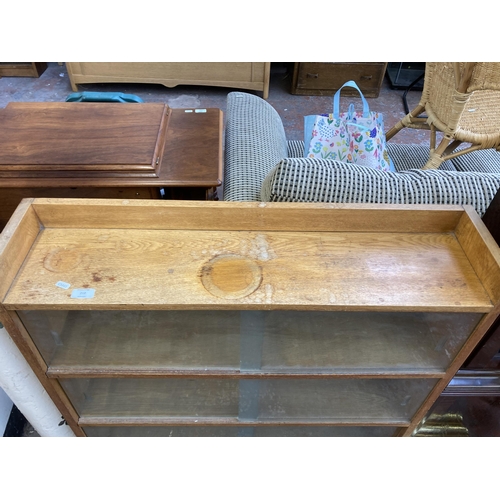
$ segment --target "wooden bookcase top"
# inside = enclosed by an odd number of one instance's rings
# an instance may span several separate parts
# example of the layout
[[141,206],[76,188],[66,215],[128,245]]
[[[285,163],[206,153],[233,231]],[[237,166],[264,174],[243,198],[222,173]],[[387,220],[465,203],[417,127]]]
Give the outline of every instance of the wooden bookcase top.
[[[456,206],[352,205],[316,204],[201,202],[41,199],[26,199],[20,205],[0,237],[0,298],[5,309],[271,309],[478,312],[491,312],[500,300],[500,251],[473,209]],[[69,284],[65,290],[58,283]]]

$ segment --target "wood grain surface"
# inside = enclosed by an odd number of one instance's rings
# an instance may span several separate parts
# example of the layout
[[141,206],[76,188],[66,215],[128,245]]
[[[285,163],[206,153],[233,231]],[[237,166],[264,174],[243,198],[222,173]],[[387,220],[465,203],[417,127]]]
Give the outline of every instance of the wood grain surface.
[[441,206],[435,205],[305,203],[278,202],[274,203],[240,202],[208,203],[197,201],[108,200],[40,198],[34,200],[33,207],[45,227],[84,228],[163,229],[256,231],[260,230],[301,232],[306,231],[323,232],[327,231],[410,233],[453,233],[464,212],[463,207],[454,205]]
[[[97,187],[216,188],[222,184],[222,167],[223,115],[221,109],[171,109],[160,103],[70,103],[11,103],[0,111],[0,188],[85,188]],[[65,197],[63,189],[56,197]],[[45,196],[41,190],[36,196]]]
[[[23,188],[0,188],[0,233],[5,226],[17,207],[24,198],[47,197],[58,198],[62,197],[67,198],[96,198],[119,199],[161,199],[159,188],[151,187],[133,187],[135,186],[109,187],[57,187],[58,182],[54,180],[53,187],[36,186]],[[73,183],[78,183],[73,180]]]
[[160,129],[167,109],[166,104],[154,103],[135,103],[131,104],[115,103],[36,103],[15,102],[9,104],[0,115],[0,171],[13,170],[66,170],[70,169],[107,170],[117,169],[128,170],[153,170],[156,163],[155,153],[159,136],[165,133]]
[[32,199],[27,199],[22,201],[13,214],[9,222],[0,234],[0,302],[4,297],[12,282],[23,263],[35,240],[42,229],[42,225],[32,207]]
[[[466,255],[453,231],[465,213],[460,207],[426,207],[361,205],[162,202],[146,200],[89,200],[37,199],[30,205],[44,226],[5,301],[6,307],[63,308],[77,309],[100,308],[270,308],[409,310],[487,312],[494,307],[472,264],[475,256],[470,252]],[[73,289],[94,289],[94,298],[70,298]],[[68,282],[72,288],[64,290],[55,286],[58,281]]]
[[[453,234],[409,233],[334,232],[330,233],[253,231],[205,231],[117,229],[57,229],[45,228],[33,246],[30,254],[4,302],[8,308],[156,308],[295,308],[458,311],[487,312],[493,307],[487,294]],[[70,298],[74,289],[95,289],[95,298],[78,299]],[[64,290],[54,285],[60,281],[70,284],[70,290]]]

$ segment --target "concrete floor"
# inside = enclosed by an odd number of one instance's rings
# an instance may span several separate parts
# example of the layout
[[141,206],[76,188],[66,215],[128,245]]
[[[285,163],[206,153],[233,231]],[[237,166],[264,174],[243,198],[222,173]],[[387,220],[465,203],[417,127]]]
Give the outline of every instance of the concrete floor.
[[[268,101],[277,111],[281,115],[288,140],[303,140],[303,116],[327,112],[332,109],[332,96],[297,96],[290,93],[294,63],[272,63],[271,68],[270,90]],[[237,89],[184,85],[173,88],[152,84],[87,84],[79,85],[79,91],[114,91],[138,95],[146,102],[166,102],[171,108],[200,107],[213,107],[225,110],[227,93]],[[38,78],[29,78],[7,77],[0,78],[0,108],[5,107],[10,101],[63,102],[72,91],[70,83],[64,63],[48,63],[48,69]],[[367,98],[371,110],[383,112],[386,130],[390,128],[405,115],[402,98],[404,90],[393,90],[386,75],[378,98]],[[403,130],[391,140],[396,143],[428,144],[428,131]],[[410,110],[417,104],[421,94],[419,90],[413,90],[408,93],[408,103]],[[347,105],[353,101],[357,106],[361,102],[359,98],[346,97],[341,99],[341,110],[347,109]],[[260,92],[247,91],[260,96]]]

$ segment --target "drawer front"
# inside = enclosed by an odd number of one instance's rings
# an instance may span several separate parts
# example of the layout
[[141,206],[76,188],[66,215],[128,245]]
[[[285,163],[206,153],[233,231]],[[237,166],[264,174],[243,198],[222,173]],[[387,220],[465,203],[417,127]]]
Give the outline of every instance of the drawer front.
[[165,375],[179,372],[208,375],[215,372],[227,375],[256,373],[261,374],[373,374],[378,372],[400,374],[442,374],[483,315],[475,313],[415,313],[292,311],[226,311],[20,311],[19,316],[48,366],[51,376],[63,376],[110,373],[129,375],[152,372]]
[[269,426],[228,426],[224,427],[216,426],[147,426],[139,427],[135,426],[101,427],[83,427],[84,431],[88,437],[391,437],[397,434],[399,428],[388,426],[299,426]]
[[[366,97],[378,97],[386,67],[386,63],[298,63],[295,68],[294,77],[293,93],[309,95],[332,95],[345,83],[350,80],[354,80],[360,88]],[[355,90],[349,89],[344,89],[341,94],[357,96],[359,95]]]
[[205,378],[199,377],[190,379],[176,378],[61,379],[61,384],[77,412],[86,424],[94,423],[119,422],[127,423],[139,421],[146,424],[151,418],[160,423],[170,421],[192,423],[234,424],[241,422],[319,423],[388,424],[404,425],[408,423],[436,383],[435,379],[249,379]]

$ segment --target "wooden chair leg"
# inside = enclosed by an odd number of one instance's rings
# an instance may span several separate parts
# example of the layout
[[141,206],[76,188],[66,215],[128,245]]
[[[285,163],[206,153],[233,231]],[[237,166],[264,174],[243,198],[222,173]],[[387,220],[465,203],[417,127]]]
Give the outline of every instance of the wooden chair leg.
[[401,130],[406,127],[405,126],[402,120],[395,125],[387,132],[386,133],[386,140],[388,140],[392,138],[394,136]]
[[421,113],[425,111],[425,107],[419,103],[414,109],[395,125],[386,133],[386,140],[390,139],[394,136],[401,130],[406,127],[410,127],[416,120]]
[[461,143],[462,145],[462,141],[456,140],[455,140],[449,144],[446,148],[444,152],[444,154],[445,156],[451,154]]
[[435,127],[432,123],[430,126],[430,151],[431,153],[435,150],[436,146],[436,136],[437,132]]
[[443,156],[438,154],[435,151],[430,153],[430,157],[427,163],[422,168],[422,170],[434,169],[438,169],[441,164],[444,160]]
[[[423,168],[423,170],[432,169],[438,169],[440,165],[444,160],[445,153],[450,146],[450,141],[452,146],[456,141],[452,142],[452,138],[450,136],[446,135],[441,141],[439,145],[436,149],[431,148],[429,160]],[[431,147],[433,141],[431,139]]]
[[448,135],[445,135],[442,139],[439,145],[435,150],[435,153],[439,155],[439,156],[443,156],[449,148],[451,143],[452,146],[455,142],[452,137]]

